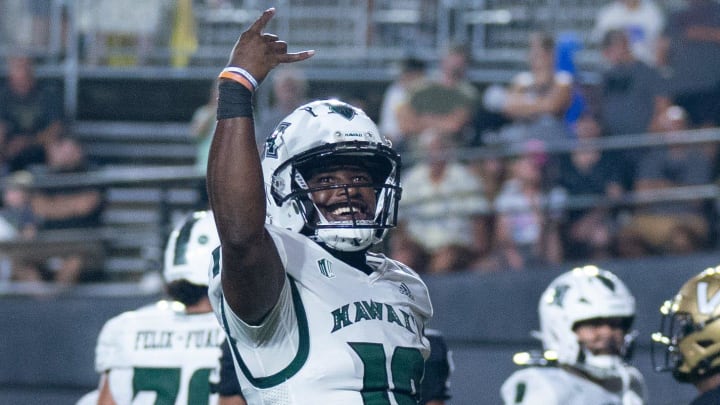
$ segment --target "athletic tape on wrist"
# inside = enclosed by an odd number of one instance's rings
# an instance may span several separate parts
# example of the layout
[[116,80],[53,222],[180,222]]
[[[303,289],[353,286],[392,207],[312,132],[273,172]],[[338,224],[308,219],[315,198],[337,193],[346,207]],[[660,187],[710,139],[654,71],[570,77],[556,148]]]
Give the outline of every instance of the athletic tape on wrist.
[[217,120],[240,117],[253,117],[252,92],[241,83],[234,81],[222,80],[218,85],[218,97]]

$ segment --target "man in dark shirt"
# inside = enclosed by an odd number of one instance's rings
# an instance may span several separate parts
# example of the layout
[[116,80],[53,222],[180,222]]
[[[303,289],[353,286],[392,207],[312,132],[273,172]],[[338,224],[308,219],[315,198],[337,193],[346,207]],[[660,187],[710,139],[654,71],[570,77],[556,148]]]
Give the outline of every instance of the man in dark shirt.
[[6,84],[0,91],[0,143],[3,157],[9,171],[22,170],[33,164],[40,164],[45,162],[45,149],[49,143],[58,138],[63,130],[63,106],[61,96],[51,88],[40,84],[36,79],[32,60],[27,56],[10,56],[7,62],[8,75]]
[[658,60],[660,64],[665,66],[671,75],[672,89],[674,102],[684,108],[689,114],[692,127],[704,127],[720,125],[720,4],[712,0],[686,0],[683,8],[669,15],[664,33],[660,42]]

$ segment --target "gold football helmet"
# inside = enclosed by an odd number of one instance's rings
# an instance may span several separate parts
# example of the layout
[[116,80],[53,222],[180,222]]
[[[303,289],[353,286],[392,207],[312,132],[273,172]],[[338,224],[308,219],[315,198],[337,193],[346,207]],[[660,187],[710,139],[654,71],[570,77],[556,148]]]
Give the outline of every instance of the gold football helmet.
[[[662,316],[660,331],[652,335],[653,365],[656,371],[672,371],[673,375],[678,381],[693,383],[720,370],[720,266],[713,268],[708,268],[685,283],[674,298],[664,303],[660,309]],[[665,347],[661,352],[663,362],[658,362],[656,349],[658,345]]]

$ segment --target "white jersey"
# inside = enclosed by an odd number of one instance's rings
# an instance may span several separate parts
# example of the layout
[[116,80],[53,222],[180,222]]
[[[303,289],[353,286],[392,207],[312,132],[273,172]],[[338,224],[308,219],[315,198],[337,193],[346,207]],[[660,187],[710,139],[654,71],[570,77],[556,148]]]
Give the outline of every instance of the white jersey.
[[180,405],[217,403],[217,395],[210,395],[210,379],[218,377],[220,346],[224,339],[224,334],[213,313],[195,314],[185,314],[180,303],[161,301],[137,310],[123,313],[107,321],[99,335],[96,351],[95,368],[98,373],[109,372],[109,387],[116,403],[137,405],[162,403]]
[[517,404],[530,405],[564,405],[571,404],[594,405],[641,405],[645,403],[646,389],[643,378],[639,371],[633,367],[626,365],[622,384],[618,384],[618,391],[611,391],[586,378],[558,367],[530,367],[519,370],[512,374],[503,384],[501,388],[501,397],[505,405]]
[[221,263],[214,265],[210,289],[211,301],[220,320],[226,329],[243,393],[248,403],[253,405],[288,404],[396,404],[415,403],[423,371],[424,360],[429,354],[429,343],[423,335],[424,323],[433,315],[427,288],[416,273],[404,266],[381,255],[369,254],[367,263],[375,270],[369,275],[344,263],[305,236],[267,224],[288,275],[278,302],[260,326],[249,326],[234,314],[224,299],[220,278]]

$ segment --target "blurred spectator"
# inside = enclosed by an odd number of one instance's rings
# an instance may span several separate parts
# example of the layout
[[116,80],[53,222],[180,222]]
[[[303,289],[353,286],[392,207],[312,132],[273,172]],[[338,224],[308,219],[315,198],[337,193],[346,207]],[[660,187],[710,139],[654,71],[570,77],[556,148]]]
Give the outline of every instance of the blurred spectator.
[[[97,227],[101,224],[101,216],[104,205],[104,192],[96,186],[79,186],[35,190],[31,196],[31,203],[34,215],[38,220],[38,231],[68,229],[87,229]],[[58,174],[81,173],[86,172],[89,168],[84,151],[78,142],[68,137],[63,137],[51,143],[48,148],[47,163],[44,174]],[[43,278],[66,284],[73,284],[98,275],[90,272],[86,267],[86,258],[83,254],[75,252],[68,252],[63,257],[50,259],[47,263],[40,263],[37,270],[43,273]]]
[[303,71],[296,68],[285,65],[277,68],[272,74],[271,78],[272,82],[271,105],[270,109],[263,111],[258,111],[259,118],[256,122],[256,142],[260,153],[263,152],[266,139],[272,134],[276,127],[282,120],[299,106],[307,102],[309,88],[307,79]]
[[30,239],[34,237],[36,232],[36,220],[30,202],[30,192],[28,188],[32,181],[32,175],[25,171],[19,171],[13,173],[5,178],[5,187],[2,194],[2,208],[0,208],[0,216],[4,222],[4,226],[10,227],[3,231],[3,235],[2,239],[13,239],[17,238],[26,239]]
[[439,76],[435,78],[438,83],[448,88],[457,88],[471,103],[477,103],[479,99],[480,95],[478,90],[472,82],[468,79],[467,74],[470,62],[470,52],[466,45],[462,44],[454,44],[449,47],[440,62],[440,69]]
[[566,124],[572,126],[587,108],[587,102],[585,92],[579,79],[578,81],[579,70],[575,62],[575,56],[582,48],[582,41],[580,37],[572,32],[566,32],[559,35],[556,45],[555,58],[556,69],[558,72],[563,71],[571,75],[573,82],[571,101],[568,107],[564,117]]
[[44,50],[43,47],[47,46],[49,37],[49,19],[52,5],[50,0],[7,0],[0,2],[0,6],[2,13],[0,13],[0,38],[6,37],[9,47],[32,47],[37,50]]
[[[479,92],[472,82],[467,79],[466,75],[470,57],[467,48],[463,45],[451,45],[442,57],[438,76],[433,76],[422,85],[417,87],[411,93],[407,103],[398,108],[398,124],[401,132],[410,135],[418,135],[426,131],[433,131],[451,139],[457,145],[462,145],[474,141],[474,128],[472,124],[473,114],[478,104],[479,98]],[[406,150],[418,150],[418,140],[409,136],[408,140],[414,144]]]
[[63,132],[63,104],[61,96],[50,87],[41,85],[35,78],[33,62],[30,57],[23,55],[13,55],[7,59],[8,74],[6,86],[0,91],[0,142],[2,146],[0,150],[9,171],[23,170],[34,164],[42,164],[45,160],[45,153],[44,148],[56,139]]
[[688,113],[690,126],[694,128],[720,125],[720,4],[712,0],[686,0],[684,8],[670,15],[660,46],[658,59],[661,64],[668,67],[671,77],[673,99],[675,103],[684,108]]
[[52,0],[31,0],[26,2],[27,3],[32,15],[32,36],[31,45],[37,47],[45,47],[48,45],[50,32],[50,18],[52,3],[51,5]]
[[634,57],[652,66],[656,65],[657,59],[657,47],[659,38],[665,23],[665,17],[663,12],[653,0],[614,0],[601,8],[596,16],[595,25],[591,34],[595,41],[600,42],[610,30],[619,30],[624,32],[629,40]]
[[[705,215],[703,200],[669,201],[653,202],[636,208],[629,223],[619,231],[617,247],[619,255],[623,257],[636,257],[649,254],[685,254],[704,248],[708,240],[709,232],[709,224]],[[702,145],[690,144],[673,144],[673,140],[682,140],[682,131],[688,129],[688,118],[684,110],[677,106],[671,106],[663,116],[662,123],[664,132],[657,136],[663,136],[669,144],[657,147],[642,155],[639,165],[635,187],[635,192],[649,192],[663,190],[675,187],[708,184],[712,181],[712,160],[704,153]]]
[[468,68],[470,64],[470,52],[465,44],[456,44],[450,46],[445,54],[440,61],[440,76],[435,79],[442,85],[448,88],[458,90],[463,96],[468,108],[473,112],[480,99],[480,93],[473,83],[468,79],[467,74]]
[[507,173],[506,162],[502,157],[496,156],[487,156],[469,163],[476,176],[480,178],[483,184],[486,196],[489,202],[493,202],[499,193],[501,187],[505,180]]
[[[27,188],[32,181],[32,175],[25,171],[17,171],[6,177],[2,197],[3,206],[0,210],[0,220],[2,224],[2,240],[6,241],[21,240],[31,240],[35,237],[37,230],[37,219],[33,213],[30,201],[30,192]],[[25,281],[40,282],[41,278],[35,267],[26,263],[22,260],[8,259],[10,264],[9,278],[13,281]]]
[[421,137],[422,152],[427,157],[413,166],[403,175],[403,197],[401,201],[403,215],[401,216],[399,229],[391,240],[392,257],[421,272],[439,273],[466,270],[476,260],[486,252],[489,244],[486,218],[490,208],[484,195],[483,185],[466,165],[459,162],[449,154],[451,141],[442,135],[426,131]]
[[495,242],[504,266],[516,270],[540,265],[557,264],[562,260],[563,255],[558,228],[558,219],[549,208],[550,204],[550,193],[546,191],[544,170],[548,156],[537,147],[541,144],[534,142],[527,142],[525,153],[512,159],[508,166],[508,177],[503,184],[495,202],[496,215],[495,230]]
[[198,173],[205,174],[207,169],[208,156],[215,129],[216,122],[218,90],[216,81],[213,81],[210,90],[210,95],[206,103],[197,108],[193,114],[190,125],[190,134],[196,142],[196,148],[195,166]]
[[663,78],[658,70],[637,59],[631,51],[627,35],[621,30],[609,30],[604,37],[602,44],[602,54],[609,67],[603,74],[600,89],[600,107],[604,126],[610,135],[639,134],[651,131],[659,117],[671,104],[667,81]]
[[570,73],[556,70],[555,49],[555,41],[551,35],[539,31],[530,35],[528,59],[530,71],[522,72],[515,76],[509,88],[505,90],[494,86],[488,89],[484,97],[485,106],[492,111],[500,111],[513,122],[499,129],[497,142],[520,142],[530,139],[550,140],[570,137],[569,131],[564,122],[565,116],[571,104],[573,95],[573,80]]
[[[599,91],[599,102],[602,124],[608,135],[641,134],[657,129],[657,122],[662,113],[670,106],[671,101],[667,91],[667,82],[656,68],[650,66],[634,57],[626,33],[619,30],[610,30],[605,34],[602,44],[602,55],[610,67],[603,73]],[[622,167],[622,184],[627,189],[632,187],[637,159],[644,151],[636,150],[622,150],[611,154],[616,160],[617,165]]]
[[[193,114],[190,125],[190,134],[193,138],[196,144],[195,167],[198,174],[205,175],[207,170],[208,157],[216,125],[217,103],[218,93],[217,82],[213,80],[210,90],[210,95],[206,103],[198,107]],[[200,210],[207,209],[208,205],[208,199],[205,178],[197,183],[197,190],[199,195],[198,204],[196,209]]]
[[397,116],[397,110],[402,104],[407,103],[409,95],[414,89],[426,80],[426,65],[424,61],[410,57],[403,59],[400,63],[400,71],[398,76],[389,86],[384,93],[380,110],[379,128],[381,132],[393,142],[393,146],[400,150],[403,150],[404,137],[405,135],[400,129]]
[[[593,114],[586,111],[575,124],[574,129],[577,139],[577,145],[573,152],[560,156],[557,185],[561,187],[569,197],[587,197],[608,198],[616,200],[622,196],[621,173],[615,161],[604,151],[583,146],[589,142],[602,136],[601,125]],[[565,260],[595,260],[609,257],[616,228],[612,212],[606,207],[600,205],[588,208],[569,208],[566,212],[560,228],[560,232]]]

